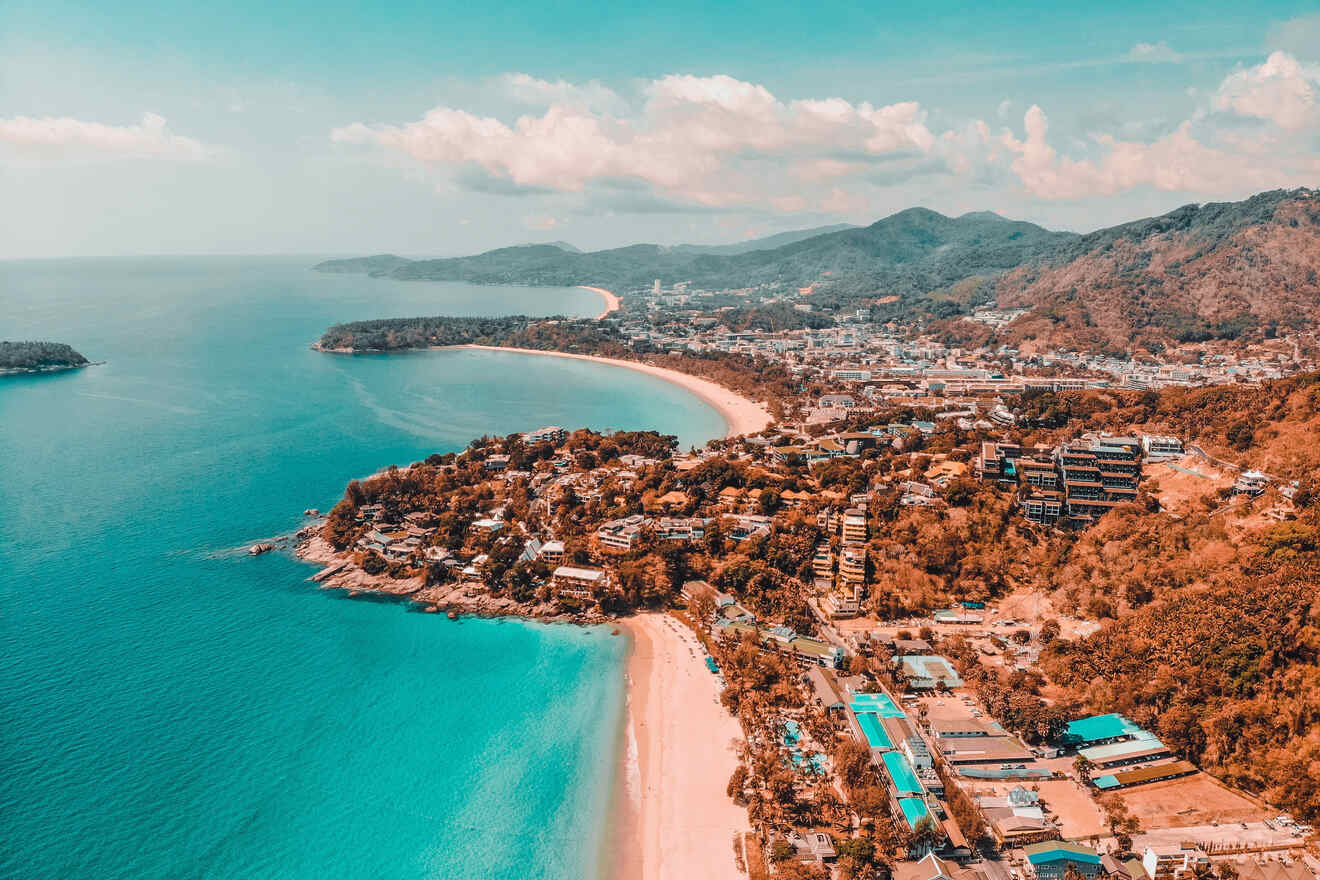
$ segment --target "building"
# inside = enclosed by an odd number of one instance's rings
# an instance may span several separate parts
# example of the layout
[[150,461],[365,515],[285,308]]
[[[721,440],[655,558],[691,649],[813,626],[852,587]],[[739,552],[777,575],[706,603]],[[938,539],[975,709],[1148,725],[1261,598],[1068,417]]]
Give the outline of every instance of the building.
[[1269,478],[1261,472],[1252,470],[1242,472],[1236,481],[1234,487],[1234,492],[1240,494],[1247,494],[1253,496],[1258,496],[1263,494],[1268,486]]
[[1088,878],[1098,877],[1101,873],[1100,855],[1091,848],[1078,844],[1061,841],[1047,841],[1026,846],[1022,849],[1038,880],[1063,880],[1066,872],[1071,865],[1081,876]]
[[610,585],[609,574],[603,570],[563,566],[556,568],[552,576],[552,583],[555,594],[559,598],[582,602],[591,601]]
[[558,445],[564,441],[567,435],[564,429],[557,426],[548,426],[523,434],[523,441],[528,444],[534,444],[546,442]]
[[1210,861],[1206,853],[1193,844],[1183,844],[1152,847],[1147,847],[1142,857],[1142,866],[1151,880],[1173,880],[1191,875],[1197,865],[1208,865]]
[[674,518],[660,517],[656,524],[656,534],[661,540],[684,541],[698,541],[704,539],[707,529],[714,520],[707,518]]
[[596,535],[597,539],[602,546],[621,551],[628,551],[634,548],[640,541],[644,529],[651,524],[651,520],[640,514],[635,514],[623,519],[609,521],[600,525],[597,530]]
[[834,573],[834,557],[827,542],[818,546],[812,560],[812,569],[816,578],[832,582]]
[[868,531],[866,511],[856,508],[849,508],[844,513],[841,525],[841,534],[843,542],[861,544],[866,542],[868,537]]
[[1147,731],[1121,714],[1112,713],[1074,720],[1068,723],[1062,738],[1064,744],[1078,749],[1129,740]]
[[964,683],[947,659],[937,655],[903,655],[894,657],[894,663],[901,668],[910,688],[917,690],[929,690],[941,686],[948,689],[961,687]]
[[1147,457],[1156,458],[1181,457],[1185,452],[1181,439],[1175,436],[1167,435],[1143,435],[1141,439],[1142,447]]
[[553,540],[544,543],[541,547],[538,554],[539,559],[549,565],[558,565],[562,563],[565,552],[563,541]]

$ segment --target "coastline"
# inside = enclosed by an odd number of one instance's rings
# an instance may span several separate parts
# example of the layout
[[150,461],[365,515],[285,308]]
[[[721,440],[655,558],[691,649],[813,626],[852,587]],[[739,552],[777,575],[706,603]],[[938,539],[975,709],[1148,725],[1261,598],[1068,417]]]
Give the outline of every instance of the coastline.
[[603,320],[612,313],[620,309],[621,303],[620,298],[610,291],[599,287],[584,285],[577,285],[578,288],[594,292],[602,296],[605,301],[605,309],[599,315],[595,316],[595,320]]
[[472,344],[449,346],[443,348],[483,350],[584,360],[604,365],[627,368],[650,375],[680,387],[704,401],[718,412],[727,424],[726,438],[760,432],[773,422],[766,405],[746,398],[715,382],[681,372],[644,363],[596,356],[553,351]]
[[720,705],[717,681],[702,662],[703,652],[694,634],[669,614],[651,612],[618,621],[629,634],[631,646],[627,662],[627,702],[615,794],[615,822],[607,864],[611,880],[684,880],[735,875],[735,835],[748,829],[747,814],[726,795],[725,787],[738,762],[733,743],[742,737],[741,725]]

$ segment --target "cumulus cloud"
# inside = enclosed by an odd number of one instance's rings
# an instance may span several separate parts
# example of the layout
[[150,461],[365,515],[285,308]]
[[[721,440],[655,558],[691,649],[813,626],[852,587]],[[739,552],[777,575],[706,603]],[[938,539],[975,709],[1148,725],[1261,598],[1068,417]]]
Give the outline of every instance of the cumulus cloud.
[[1182,56],[1171,48],[1163,40],[1155,43],[1143,42],[1136,43],[1128,52],[1127,60],[1137,62],[1164,63],[1173,63],[1182,60]]
[[[784,101],[760,85],[725,76],[670,75],[645,85],[640,106],[619,113],[601,109],[601,101],[580,99],[578,87],[514,74],[505,85],[547,105],[543,113],[523,115],[511,123],[452,107],[437,107],[417,121],[400,125],[368,125],[358,122],[332,131],[331,138],[337,143],[373,145],[402,153],[424,163],[479,167],[487,174],[519,185],[575,193],[591,185],[623,180],[641,181],[666,197],[708,207],[752,203],[789,205],[788,193],[770,192],[764,171],[751,167],[758,162],[774,162],[781,171],[826,160],[864,162],[895,156],[929,154],[936,143],[922,107],[914,101],[879,107],[835,98]],[[817,165],[818,175],[830,166]]]
[[562,80],[550,81],[539,79],[525,73],[509,73],[499,77],[498,81],[504,93],[515,102],[526,105],[547,107],[555,104],[597,109],[608,112],[621,112],[627,104],[616,92],[594,80],[583,85],[578,85]]
[[1001,138],[1002,145],[1012,154],[1011,167],[1029,193],[1045,199],[1070,199],[1113,194],[1141,186],[1170,192],[1221,193],[1284,186],[1320,169],[1316,159],[1303,159],[1295,164],[1239,141],[1237,150],[1227,150],[1205,144],[1193,135],[1190,121],[1183,122],[1174,131],[1150,143],[1118,140],[1111,135],[1095,135],[1094,140],[1102,155],[1097,159],[1074,160],[1060,155],[1047,139],[1048,119],[1039,106],[1033,105],[1024,116],[1025,139],[1019,140],[1006,131]]
[[1316,120],[1316,89],[1320,82],[1320,67],[1304,65],[1286,52],[1276,50],[1260,65],[1236,71],[1224,79],[1214,98],[1214,108],[1245,116],[1269,120],[1285,129],[1292,130],[1301,129]]
[[65,117],[36,118],[20,116],[0,120],[0,144],[25,155],[41,159],[86,158],[138,158],[197,161],[213,157],[217,151],[194,139],[171,133],[164,118],[154,113],[146,113],[137,125],[117,126]]

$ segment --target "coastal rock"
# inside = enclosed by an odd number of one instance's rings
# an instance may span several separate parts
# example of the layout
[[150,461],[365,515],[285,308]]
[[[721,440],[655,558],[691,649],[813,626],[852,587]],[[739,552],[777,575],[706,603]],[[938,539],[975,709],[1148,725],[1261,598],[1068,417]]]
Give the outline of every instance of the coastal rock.
[[263,542],[252,545],[248,550],[248,554],[253,556],[262,554],[275,550],[275,545],[268,542]]

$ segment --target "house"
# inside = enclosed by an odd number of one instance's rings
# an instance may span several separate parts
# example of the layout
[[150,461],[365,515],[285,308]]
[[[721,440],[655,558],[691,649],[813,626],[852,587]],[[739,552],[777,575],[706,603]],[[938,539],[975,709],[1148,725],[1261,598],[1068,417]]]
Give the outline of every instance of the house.
[[1268,485],[1269,479],[1266,475],[1258,471],[1251,470],[1242,472],[1236,481],[1234,487],[1234,492],[1238,494],[1245,494],[1255,496],[1263,495]]
[[707,518],[672,518],[660,517],[656,524],[657,537],[662,540],[681,541],[698,541],[704,539],[707,529],[714,520]]
[[916,861],[897,862],[892,869],[893,880],[984,880],[984,875],[972,868],[960,866],[955,862],[937,857],[933,852]]
[[808,671],[806,676],[809,690],[816,703],[823,708],[827,715],[846,714],[847,705],[843,697],[836,678],[833,673],[820,666],[812,666]]
[[833,861],[838,857],[832,839],[829,834],[818,831],[810,831],[804,834],[795,831],[790,833],[786,839],[793,845],[798,857],[801,861],[820,864]]
[[486,457],[483,464],[485,469],[495,471],[502,471],[508,468],[510,461],[510,456],[506,455],[491,455]]
[[538,554],[539,560],[551,565],[559,565],[563,561],[565,550],[563,541],[553,540],[544,543],[541,547]]
[[592,600],[611,583],[608,573],[604,570],[572,567],[567,565],[556,568],[552,576],[552,584],[556,595],[562,599],[567,599],[579,602],[588,602]]
[[1148,876],[1154,880],[1172,880],[1186,876],[1191,876],[1197,865],[1208,865],[1210,861],[1206,853],[1194,844],[1182,843],[1183,844],[1147,847],[1142,857],[1142,865]]
[[1181,439],[1175,436],[1163,435],[1142,435],[1141,444],[1146,456],[1152,458],[1181,457],[1184,453],[1184,447]]
[[1082,877],[1089,878],[1098,877],[1101,873],[1100,856],[1096,851],[1083,845],[1061,841],[1048,841],[1024,846],[1023,851],[1038,880],[1063,880],[1066,872],[1071,865]]

